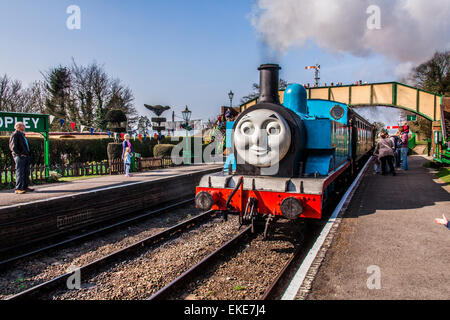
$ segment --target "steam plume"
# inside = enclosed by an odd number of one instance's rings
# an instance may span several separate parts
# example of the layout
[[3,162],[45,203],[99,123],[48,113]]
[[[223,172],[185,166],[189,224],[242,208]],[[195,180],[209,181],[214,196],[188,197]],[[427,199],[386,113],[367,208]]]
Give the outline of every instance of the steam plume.
[[[383,55],[399,64],[398,73],[404,73],[406,67],[423,62],[430,58],[436,50],[450,49],[450,1],[446,0],[298,0],[258,0],[256,5],[251,15],[251,21],[256,30],[260,32],[263,40],[273,49],[277,50],[282,54],[292,47],[300,47],[310,40],[320,47],[334,53],[349,53],[355,56],[363,57],[373,53],[377,53]],[[366,10],[372,5],[378,6],[380,10],[380,29],[368,29],[367,22],[371,15]]]

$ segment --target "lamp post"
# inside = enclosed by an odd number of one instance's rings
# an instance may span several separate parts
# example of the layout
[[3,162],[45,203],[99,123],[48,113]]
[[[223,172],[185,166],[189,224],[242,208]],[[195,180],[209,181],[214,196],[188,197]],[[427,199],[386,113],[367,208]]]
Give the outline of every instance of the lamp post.
[[193,129],[189,126],[189,121],[191,117],[192,112],[189,110],[187,106],[186,107],[184,111],[182,111],[182,116],[185,122],[182,126],[186,131],[186,147],[184,151],[185,162],[186,164],[190,164],[190,153],[188,139],[188,132]]
[[230,108],[232,108],[232,101],[234,94],[230,89],[230,92],[228,94],[230,101]]

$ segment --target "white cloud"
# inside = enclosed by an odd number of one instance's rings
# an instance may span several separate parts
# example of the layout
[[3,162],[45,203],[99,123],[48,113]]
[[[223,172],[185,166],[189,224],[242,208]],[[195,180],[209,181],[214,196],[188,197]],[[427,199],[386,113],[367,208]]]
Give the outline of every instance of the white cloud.
[[[373,53],[380,54],[400,64],[397,69],[400,74],[409,66],[423,62],[431,57],[436,50],[442,50],[450,47],[450,0],[444,0],[297,0],[259,0],[251,15],[251,23],[260,34],[264,42],[282,54],[292,47],[299,47],[305,45],[310,39],[320,47],[334,53],[349,53],[356,56],[363,57]],[[370,16],[366,11],[370,5],[380,6],[381,28],[370,30],[367,26],[367,21]]]

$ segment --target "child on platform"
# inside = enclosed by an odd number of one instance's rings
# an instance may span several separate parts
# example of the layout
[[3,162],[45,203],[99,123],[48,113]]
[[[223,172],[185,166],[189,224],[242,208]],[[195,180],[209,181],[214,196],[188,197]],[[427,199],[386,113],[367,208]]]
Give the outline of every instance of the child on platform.
[[130,177],[129,170],[130,172],[131,159],[132,155],[131,150],[128,146],[125,151],[123,160],[124,160],[125,171],[125,175],[126,177]]
[[376,174],[380,174],[381,172],[381,164],[379,159],[377,155],[373,155],[372,158],[373,158],[374,168],[374,173]]

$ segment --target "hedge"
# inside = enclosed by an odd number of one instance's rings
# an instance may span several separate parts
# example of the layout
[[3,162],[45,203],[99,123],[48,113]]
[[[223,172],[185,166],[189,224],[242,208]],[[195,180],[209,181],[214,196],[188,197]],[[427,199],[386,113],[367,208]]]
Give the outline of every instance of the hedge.
[[158,144],[154,146],[153,153],[155,157],[164,156],[171,156],[172,149],[173,149],[175,145],[171,144]]
[[[68,139],[50,138],[50,165],[70,163],[79,163],[96,161],[100,161],[108,159],[107,150],[107,144],[115,141],[112,139],[82,139],[74,138]],[[28,137],[31,153],[31,164],[44,164],[44,140],[40,137]],[[154,139],[146,139],[146,141],[142,141],[131,139],[134,153],[139,153],[143,157],[153,157],[153,151],[154,147],[158,142]],[[9,149],[9,136],[0,136],[0,167],[9,166],[14,164],[13,158]],[[170,137],[162,139],[161,144],[171,144],[175,145],[183,140],[171,141]],[[193,148],[194,139],[198,142],[198,138],[191,138],[191,148]],[[204,149],[205,145],[201,147]]]

